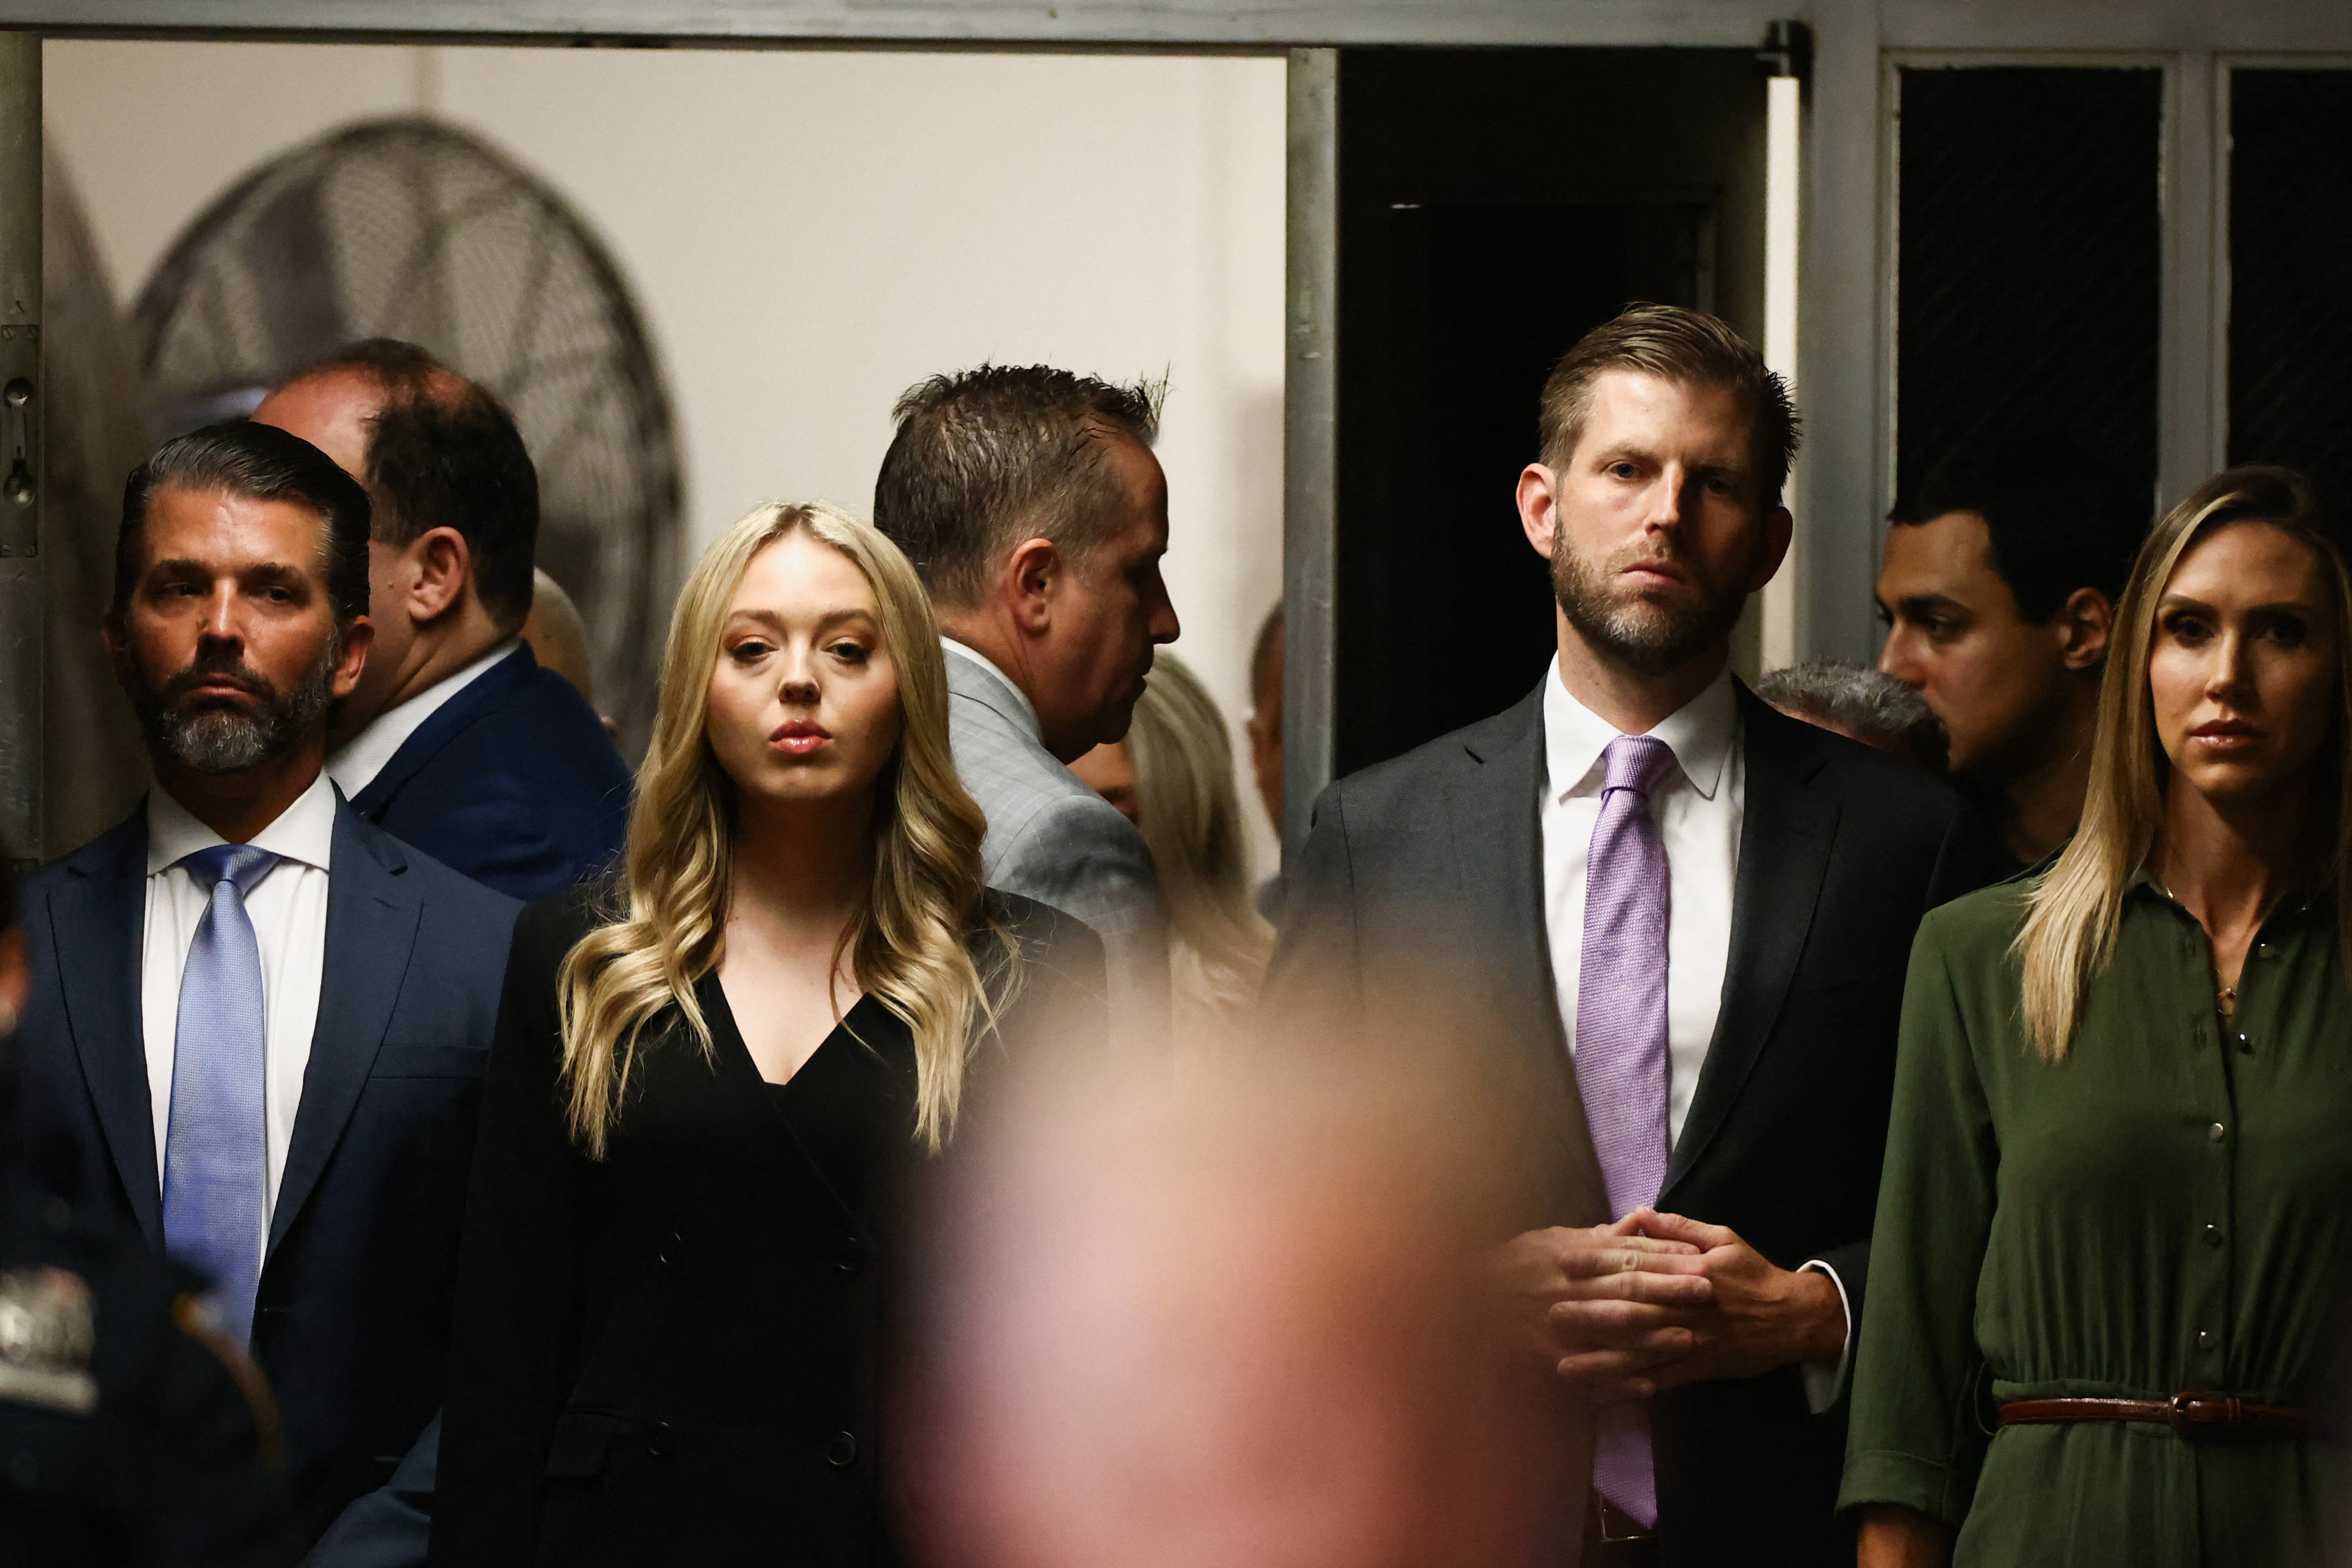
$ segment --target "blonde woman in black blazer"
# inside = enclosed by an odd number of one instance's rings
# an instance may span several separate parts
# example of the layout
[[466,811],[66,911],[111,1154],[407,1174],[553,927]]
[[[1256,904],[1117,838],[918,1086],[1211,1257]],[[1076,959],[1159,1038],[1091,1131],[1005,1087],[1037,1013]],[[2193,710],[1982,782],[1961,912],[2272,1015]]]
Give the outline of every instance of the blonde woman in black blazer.
[[881,1346],[903,1177],[949,1145],[972,1075],[1005,1048],[1103,1031],[1101,946],[1074,921],[981,884],[982,816],[955,779],[938,633],[911,567],[871,528],[831,507],[761,507],[713,544],[680,596],[665,659],[664,696],[619,878],[532,906],[519,927],[491,1067],[462,1262],[432,1560],[438,1564],[870,1564],[899,1560],[885,1502],[891,1444],[883,1412]]

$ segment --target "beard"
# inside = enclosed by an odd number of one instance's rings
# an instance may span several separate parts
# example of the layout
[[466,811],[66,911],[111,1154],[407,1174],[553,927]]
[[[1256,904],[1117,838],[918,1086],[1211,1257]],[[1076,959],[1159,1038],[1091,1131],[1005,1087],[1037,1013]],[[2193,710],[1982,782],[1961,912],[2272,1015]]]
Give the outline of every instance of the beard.
[[[120,674],[148,742],[195,772],[216,775],[238,772],[285,758],[321,731],[334,704],[331,685],[340,653],[340,636],[331,639],[297,685],[284,692],[229,652],[200,650],[193,664],[159,684],[129,655]],[[187,694],[201,682],[226,677],[251,693],[251,707],[243,709],[212,698],[190,702]]]
[[[1738,620],[1748,598],[1744,584],[1727,587],[1706,581],[1691,557],[1670,544],[1636,543],[1596,569],[1579,558],[1560,529],[1555,529],[1550,567],[1556,600],[1570,622],[1592,648],[1638,675],[1665,674],[1723,644]],[[1672,560],[1690,573],[1696,602],[1657,602],[1638,591],[1613,597],[1610,588],[1625,567],[1643,559]]]

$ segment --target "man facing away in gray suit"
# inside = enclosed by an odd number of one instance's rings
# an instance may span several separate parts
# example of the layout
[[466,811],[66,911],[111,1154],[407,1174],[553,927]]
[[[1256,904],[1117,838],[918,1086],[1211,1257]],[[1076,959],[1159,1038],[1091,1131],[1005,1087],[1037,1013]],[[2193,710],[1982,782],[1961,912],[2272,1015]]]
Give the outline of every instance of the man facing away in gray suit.
[[1181,629],[1159,567],[1168,545],[1167,483],[1154,454],[1160,388],[1116,385],[1047,367],[983,367],[924,382],[902,396],[893,413],[898,427],[877,481],[875,523],[910,557],[933,599],[948,653],[952,746],[961,779],[989,819],[982,852],[988,883],[1045,903],[1094,928],[1107,946],[1114,1032],[1147,1043],[1165,1036],[1168,1004],[1167,944],[1151,860],[1137,829],[1065,766],[1094,747],[1124,737],[1159,644],[1175,641]]

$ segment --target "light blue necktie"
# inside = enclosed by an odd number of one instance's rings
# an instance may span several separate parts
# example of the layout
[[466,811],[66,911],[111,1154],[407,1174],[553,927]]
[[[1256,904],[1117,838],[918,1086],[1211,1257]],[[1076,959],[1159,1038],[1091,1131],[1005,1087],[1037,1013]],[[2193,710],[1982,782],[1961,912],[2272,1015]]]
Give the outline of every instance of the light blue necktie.
[[267,1166],[265,990],[257,943],[244,898],[278,862],[276,854],[249,846],[223,844],[196,852],[178,862],[210,896],[189,952],[179,995],[163,1194],[165,1248],[170,1256],[205,1275],[214,1286],[222,1332],[239,1347],[249,1342],[265,1237]]

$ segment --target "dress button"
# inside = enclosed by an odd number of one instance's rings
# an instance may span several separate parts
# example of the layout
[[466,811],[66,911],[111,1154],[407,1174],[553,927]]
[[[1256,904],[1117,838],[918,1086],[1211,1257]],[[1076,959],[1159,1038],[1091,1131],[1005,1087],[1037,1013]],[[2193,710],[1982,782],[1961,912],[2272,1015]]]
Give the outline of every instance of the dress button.
[[664,1233],[657,1245],[657,1256],[659,1262],[666,1266],[676,1266],[679,1262],[683,1249],[682,1238],[677,1231]]
[[2204,1228],[2204,1236],[2209,1246],[2219,1248],[2223,1244],[2224,1236],[2221,1227],[2216,1224],[2208,1224]]
[[2216,1144],[2221,1143],[2226,1138],[2226,1129],[2225,1124],[2218,1121],[2211,1124],[2209,1129],[2209,1140]]
[[646,1448],[649,1455],[658,1460],[667,1460],[674,1455],[676,1448],[676,1431],[668,1423],[656,1421],[649,1427],[646,1433]]
[[2213,1337],[2210,1331],[2200,1329],[2196,1332],[2195,1342],[2198,1349],[2204,1350],[2211,1348]]
[[826,1439],[822,1451],[824,1461],[832,1467],[845,1469],[856,1463],[858,1445],[855,1434],[841,1430]]

